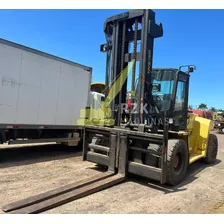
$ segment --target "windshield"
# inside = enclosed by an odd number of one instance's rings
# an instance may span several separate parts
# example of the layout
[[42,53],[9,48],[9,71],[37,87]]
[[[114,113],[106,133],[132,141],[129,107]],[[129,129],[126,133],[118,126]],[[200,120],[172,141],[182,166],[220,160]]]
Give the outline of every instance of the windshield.
[[[164,112],[164,111],[169,109],[170,107],[173,90],[174,84],[175,71],[173,70],[154,70],[156,71],[152,71],[152,84],[154,88],[153,89],[152,93],[154,101],[157,107],[160,112]],[[151,112],[155,112],[155,108],[152,108],[153,111]]]
[[[153,87],[152,93],[153,99],[157,108],[160,111],[158,112],[163,112],[166,110],[170,109],[171,100],[174,86],[174,82],[176,70],[153,70],[151,74],[152,74],[151,78]],[[136,89],[136,93],[135,98],[136,96],[136,103],[137,101],[139,96],[138,89],[139,82],[137,82]],[[151,109],[150,113],[156,113],[155,107],[151,107]]]

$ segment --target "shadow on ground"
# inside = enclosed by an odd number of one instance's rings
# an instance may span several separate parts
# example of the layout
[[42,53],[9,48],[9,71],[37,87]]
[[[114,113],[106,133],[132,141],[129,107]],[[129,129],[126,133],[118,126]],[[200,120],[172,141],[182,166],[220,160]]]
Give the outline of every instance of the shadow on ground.
[[161,185],[161,184],[155,181],[150,181],[147,179],[141,177],[137,177],[132,175],[131,174],[128,180],[139,184],[144,184],[142,185],[148,186],[157,190],[161,190],[162,191],[166,194],[173,193],[180,191],[184,191],[187,190],[187,185],[193,182],[198,178],[197,175],[198,174],[206,168],[218,165],[221,161],[222,160],[217,159],[217,161],[213,164],[208,164],[210,165],[205,164],[200,161],[198,161],[190,165],[187,172],[185,179],[182,183],[176,186]]
[[[182,183],[176,186],[173,186],[163,185],[156,181],[150,180],[143,177],[138,176],[130,174],[129,173],[126,182],[133,182],[139,184],[143,184],[141,185],[147,186],[154,189],[159,190],[164,192],[164,194],[168,194],[187,190],[187,185],[193,182],[198,178],[197,175],[201,172],[207,168],[218,165],[220,162],[221,164],[221,160],[217,159],[217,161],[213,164],[208,165],[203,163],[200,161],[198,161],[190,165],[187,172],[185,179]],[[103,166],[100,166],[94,165],[91,167],[86,168],[88,169],[92,169],[101,172],[106,172],[107,170],[107,168]]]
[[6,148],[2,150],[0,150],[0,168],[3,168],[17,166],[21,166],[36,163],[49,161],[58,160],[74,157],[78,157],[82,155],[82,152],[80,147],[70,147],[63,145],[58,144],[54,144],[50,145],[31,146],[27,147],[11,148]]

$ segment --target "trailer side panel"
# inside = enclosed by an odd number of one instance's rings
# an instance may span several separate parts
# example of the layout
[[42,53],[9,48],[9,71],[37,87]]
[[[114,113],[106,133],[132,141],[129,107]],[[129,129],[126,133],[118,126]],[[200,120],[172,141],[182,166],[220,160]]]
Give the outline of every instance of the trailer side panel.
[[85,108],[88,104],[91,79],[91,68],[74,63],[19,45],[9,42],[0,40],[0,65],[1,69],[0,74],[0,124],[43,125],[77,125],[77,121],[79,118],[80,110]]

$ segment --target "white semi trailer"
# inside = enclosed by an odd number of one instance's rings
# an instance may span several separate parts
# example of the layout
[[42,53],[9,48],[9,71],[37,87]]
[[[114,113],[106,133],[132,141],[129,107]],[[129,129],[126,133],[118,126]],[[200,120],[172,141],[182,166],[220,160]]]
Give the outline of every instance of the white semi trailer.
[[70,61],[2,39],[0,39],[0,143],[19,144],[28,143],[51,142],[65,143],[71,145],[77,145],[80,139],[81,131],[82,127],[77,126],[77,122],[80,116],[80,110],[89,106],[92,69],[93,68]]

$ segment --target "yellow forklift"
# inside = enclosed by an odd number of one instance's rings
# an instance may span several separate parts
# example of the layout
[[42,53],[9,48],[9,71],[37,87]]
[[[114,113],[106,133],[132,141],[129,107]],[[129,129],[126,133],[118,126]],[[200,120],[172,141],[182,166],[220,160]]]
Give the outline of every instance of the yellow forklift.
[[[104,22],[104,31],[107,43],[100,46],[100,50],[106,53],[106,72],[104,93],[105,97],[97,116],[91,117],[91,108],[83,108],[79,124],[83,126],[83,159],[105,167],[106,171],[88,179],[84,179],[66,186],[3,206],[3,211],[10,213],[38,213],[99,191],[123,182],[131,174],[155,180],[162,184],[177,185],[184,180],[188,166],[195,161],[200,160],[206,163],[215,163],[218,149],[218,141],[216,135],[210,133],[213,126],[212,121],[198,116],[188,110],[188,102],[190,73],[195,70],[195,66],[182,66],[178,69],[166,68],[152,68],[154,44],[154,39],[164,36],[162,24],[156,24],[155,13],[151,10],[133,10],[110,17]],[[127,110],[127,93],[131,93],[131,110]]]

